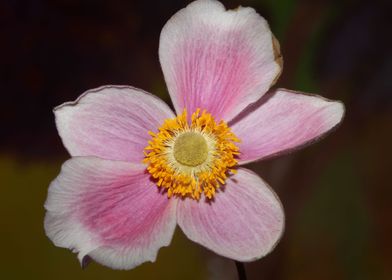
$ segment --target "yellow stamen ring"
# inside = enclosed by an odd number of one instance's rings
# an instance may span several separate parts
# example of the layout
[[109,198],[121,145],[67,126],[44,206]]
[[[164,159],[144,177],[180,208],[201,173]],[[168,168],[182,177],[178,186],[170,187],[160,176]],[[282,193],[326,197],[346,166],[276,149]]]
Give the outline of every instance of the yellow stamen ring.
[[198,109],[193,113],[189,124],[186,110],[180,115],[172,119],[166,119],[160,128],[158,133],[149,132],[152,137],[144,151],[145,157],[144,162],[148,165],[147,169],[153,178],[157,180],[157,185],[167,190],[168,198],[174,195],[184,197],[189,197],[199,200],[202,193],[209,199],[213,198],[217,189],[224,184],[228,175],[235,172],[234,168],[237,164],[235,157],[239,154],[239,150],[235,143],[240,141],[231,131],[225,122],[216,123],[212,115],[203,111],[200,115],[200,109]]

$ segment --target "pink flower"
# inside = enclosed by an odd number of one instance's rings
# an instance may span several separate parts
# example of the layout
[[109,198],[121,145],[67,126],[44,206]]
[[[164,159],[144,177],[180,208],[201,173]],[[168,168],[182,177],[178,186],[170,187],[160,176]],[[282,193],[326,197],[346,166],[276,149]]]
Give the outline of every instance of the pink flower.
[[237,166],[289,151],[315,140],[341,122],[344,111],[343,103],[281,89],[266,93],[280,75],[282,61],[278,44],[269,29],[267,22],[250,7],[227,11],[221,3],[211,0],[200,0],[194,2],[174,15],[163,28],[160,39],[159,56],[167,86],[177,115],[161,100],[139,89],[126,86],[106,86],[86,92],[74,102],[66,103],[55,109],[57,128],[64,144],[73,158],[65,162],[58,177],[51,183],[46,204],[45,231],[55,245],[77,251],[80,262],[87,255],[99,263],[118,269],[130,269],[147,261],[155,261],[159,248],[169,245],[177,223],[188,238],[223,256],[241,261],[251,261],[261,258],[272,250],[281,236],[284,226],[284,212],[277,196],[264,181],[251,171]]

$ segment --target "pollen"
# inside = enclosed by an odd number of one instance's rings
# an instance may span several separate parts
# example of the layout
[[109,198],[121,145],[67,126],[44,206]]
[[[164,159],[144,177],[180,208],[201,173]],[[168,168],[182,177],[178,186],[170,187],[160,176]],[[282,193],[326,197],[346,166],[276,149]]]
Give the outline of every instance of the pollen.
[[199,200],[202,195],[209,199],[213,198],[220,187],[225,184],[226,179],[236,171],[236,167],[238,163],[236,158],[239,154],[239,147],[235,144],[241,141],[239,140],[224,121],[216,122],[210,113],[197,109],[189,120],[186,110],[175,118],[171,119],[166,119],[159,129],[157,133],[149,132],[152,138],[148,143],[144,150],[145,157],[143,161],[147,166],[147,170],[156,182],[158,187],[166,191],[169,198],[173,196]]

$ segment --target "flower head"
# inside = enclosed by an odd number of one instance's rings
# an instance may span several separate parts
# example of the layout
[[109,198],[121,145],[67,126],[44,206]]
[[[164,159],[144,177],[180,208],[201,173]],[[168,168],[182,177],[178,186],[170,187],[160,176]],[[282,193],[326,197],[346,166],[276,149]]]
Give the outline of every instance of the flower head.
[[177,223],[188,238],[223,256],[241,261],[251,261],[262,257],[272,250],[281,236],[284,225],[284,213],[278,197],[261,178],[241,165],[295,149],[320,137],[341,121],[344,111],[342,103],[283,89],[267,92],[280,74],[282,63],[279,47],[265,20],[252,9],[240,7],[234,11],[226,11],[222,4],[213,0],[200,0],[192,3],[174,15],[163,28],[160,39],[159,55],[167,86],[177,115],[161,100],[141,90],[127,86],[106,86],[87,91],[74,102],[66,103],[55,109],[57,129],[72,158],[65,162],[58,177],[51,183],[46,204],[45,230],[48,236],[58,246],[68,248],[78,253],[80,261],[87,255],[99,263],[118,269],[129,269],[147,261],[155,261],[159,248],[169,245]]
[[235,170],[230,168],[237,166],[237,161],[234,157],[239,154],[239,149],[234,142],[239,142],[238,138],[231,132],[229,127],[222,121],[217,124],[211,114],[204,112],[200,113],[198,108],[188,124],[186,111],[182,114],[173,119],[165,120],[164,124],[160,127],[158,134],[150,133],[154,138],[145,149],[149,153],[146,153],[144,162],[149,165],[147,169],[151,174],[153,178],[157,179],[157,185],[166,189],[169,197],[176,195],[195,199],[199,199],[202,192],[208,199],[212,199],[217,188],[224,184],[229,172],[233,173]]

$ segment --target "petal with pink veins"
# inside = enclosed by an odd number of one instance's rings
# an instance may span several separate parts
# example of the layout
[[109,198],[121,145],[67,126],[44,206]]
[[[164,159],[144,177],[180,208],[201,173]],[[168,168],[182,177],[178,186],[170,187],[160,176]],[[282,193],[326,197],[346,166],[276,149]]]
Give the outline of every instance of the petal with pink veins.
[[221,2],[210,0],[192,2],[185,8],[176,13],[165,25],[160,35],[159,57],[169,91],[177,113],[181,112],[185,107],[191,114],[198,108],[205,109],[218,120],[230,120],[249,104],[259,99],[270,87],[280,73],[281,69],[281,58],[278,45],[272,34],[266,21],[251,8],[240,7],[234,10],[226,11]]
[[174,115],[170,108],[160,99],[139,89],[126,86],[104,86],[86,92],[74,102],[68,102],[55,108],[54,112],[56,117],[56,122],[57,128],[65,146],[72,156],[97,156],[105,159],[129,161],[136,163],[140,163],[144,157],[143,150],[147,145],[151,137],[148,133],[148,131],[156,132],[158,128],[166,118],[173,118]]
[[167,198],[165,194],[160,193],[156,185],[152,182],[143,165],[134,165],[126,162],[112,161],[91,157],[75,157],[64,163],[60,174],[50,185],[48,196],[45,206],[47,213],[45,219],[45,227],[46,233],[56,246],[68,248],[78,253],[79,260],[83,262],[84,257],[88,255],[96,261],[112,268],[119,269],[130,269],[146,261],[155,261],[159,249],[170,244],[176,225],[176,200]]
[[249,107],[234,120],[231,125],[232,130],[241,141],[239,145],[240,150],[239,163],[242,164],[272,156],[292,149],[297,148],[317,139],[340,123],[344,114],[344,106],[341,102],[329,100],[319,96],[303,94],[285,89],[279,89],[264,96],[256,103]]
[[177,209],[177,219],[179,225],[188,238],[208,248],[218,254],[239,261],[251,261],[263,257],[272,250],[282,235],[284,224],[284,213],[281,204],[276,195],[260,177],[248,170],[241,168],[238,173],[227,180],[224,190],[216,194],[214,201],[194,200],[185,200],[179,201]]

